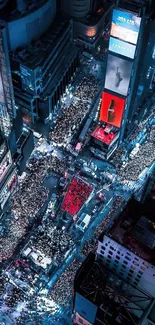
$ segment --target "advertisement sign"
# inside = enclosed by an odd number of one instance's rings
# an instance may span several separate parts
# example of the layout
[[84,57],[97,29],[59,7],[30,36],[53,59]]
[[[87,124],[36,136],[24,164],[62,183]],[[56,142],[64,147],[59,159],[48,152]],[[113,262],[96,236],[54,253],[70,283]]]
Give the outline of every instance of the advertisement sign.
[[3,90],[2,77],[0,72],[0,102],[3,103],[5,102],[4,97],[4,91]]
[[110,35],[125,41],[136,45],[137,44],[138,36],[140,28],[141,18],[132,13],[115,9],[113,12],[111,30]]
[[109,50],[113,52],[127,57],[133,59],[135,55],[136,46],[122,41],[112,37],[110,37],[109,48]]
[[1,181],[6,173],[10,167],[12,163],[12,160],[10,151],[9,151],[4,158],[0,164],[0,181]]
[[111,55],[109,55],[108,58],[105,83],[105,88],[122,95],[126,96],[128,92],[128,90],[130,79],[132,67],[133,63],[124,59]]
[[125,100],[121,98],[110,94],[106,92],[103,92],[102,95],[102,101],[100,113],[100,121],[102,121],[117,127],[120,127],[125,104]]
[[13,88],[11,76],[11,71],[9,54],[8,45],[8,40],[7,29],[4,22],[1,22],[0,27],[0,128],[7,138],[8,137],[11,131],[13,123],[13,119],[16,115],[15,105]]
[[18,180],[16,171],[14,171],[11,175],[2,189],[0,195],[0,203],[1,209],[3,209],[5,204],[7,201],[9,197],[13,191],[16,185]]
[[[112,132],[108,133],[106,132],[106,128],[103,128],[99,126],[97,126],[97,127],[93,132],[91,135],[93,137],[102,142],[108,146],[110,145],[116,136],[116,134]],[[102,119],[101,121],[103,121]]]

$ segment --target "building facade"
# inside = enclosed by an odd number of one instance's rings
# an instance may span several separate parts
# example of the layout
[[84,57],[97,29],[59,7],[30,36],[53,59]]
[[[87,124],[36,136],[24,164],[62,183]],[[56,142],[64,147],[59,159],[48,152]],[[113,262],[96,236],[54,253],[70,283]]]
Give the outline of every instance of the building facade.
[[141,289],[134,285],[130,284],[126,281],[120,278],[116,273],[104,266],[102,262],[98,261],[94,261],[94,256],[90,254],[77,272],[74,283],[73,306],[73,311],[74,323],[80,325],[80,324],[87,325],[103,325],[110,324],[108,325],[126,324],[130,325],[135,324],[144,325],[150,325],[155,324],[151,320],[154,308],[154,299],[148,292]]
[[61,5],[61,9],[69,15],[74,18],[82,18],[86,16],[91,10],[92,4],[92,0],[68,0],[67,2],[64,0],[62,0]]
[[55,109],[61,97],[78,66],[78,49],[71,43],[73,30],[72,21],[59,16],[40,40],[33,43],[34,44],[17,52],[11,52],[11,58],[12,74],[16,104],[23,114],[30,116],[32,124],[39,119],[45,122],[47,120],[51,120]]

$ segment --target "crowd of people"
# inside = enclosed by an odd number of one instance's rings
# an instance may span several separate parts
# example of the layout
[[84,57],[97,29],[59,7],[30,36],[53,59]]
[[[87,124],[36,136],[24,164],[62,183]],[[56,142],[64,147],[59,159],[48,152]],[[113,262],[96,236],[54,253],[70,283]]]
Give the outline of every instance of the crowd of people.
[[51,291],[51,298],[59,305],[65,307],[69,303],[69,299],[71,298],[73,290],[74,279],[77,271],[80,267],[82,263],[76,260],[74,260],[66,269],[61,275]]
[[99,81],[93,76],[91,75],[87,75],[87,77],[85,76],[79,83],[75,90],[74,95],[82,101],[89,100],[90,100],[94,99],[96,94],[98,90],[99,85]]
[[30,221],[35,218],[37,218],[37,213],[43,206],[48,197],[49,190],[43,186],[43,181],[45,177],[52,171],[63,175],[65,170],[66,164],[66,159],[60,159],[52,155],[42,154],[40,158],[33,156],[29,162],[27,168],[25,177],[20,184],[18,189],[12,197],[11,204],[11,210],[12,214],[9,222],[6,234],[0,236],[0,261],[8,259],[13,253],[20,240],[24,238],[29,228]]
[[90,252],[96,252],[98,244],[98,239],[102,232],[107,231],[107,230],[113,223],[115,219],[118,208],[121,207],[124,202],[124,199],[120,196],[116,195],[112,203],[112,206],[109,212],[102,222],[95,230],[93,234],[93,238],[92,238],[84,244],[84,246],[82,250],[82,254],[86,257]]
[[134,159],[130,159],[128,163],[123,169],[122,165],[118,171],[119,178],[121,181],[125,180],[132,181],[136,181],[140,175],[144,170],[146,168],[151,166],[155,160],[155,140],[154,142],[155,136],[155,125],[153,125],[150,130],[149,139],[142,144],[139,151],[138,152],[134,157]]
[[70,215],[74,216],[80,209],[89,196],[93,189],[93,186],[90,185],[79,178],[73,178],[71,182],[70,186],[61,206],[62,210],[67,211]]
[[96,78],[90,75],[86,77],[83,77],[81,81],[76,88],[76,89],[73,94],[73,100],[65,110],[64,114],[62,114],[62,116],[58,118],[55,124],[54,129],[50,132],[49,136],[52,141],[58,145],[62,146],[66,146],[66,145],[73,136],[80,126],[85,116],[89,109],[90,101],[93,97],[94,98],[97,93],[98,89],[98,83]]
[[130,142],[134,142],[139,134],[141,132],[143,128],[142,124],[138,124],[140,125],[136,125],[130,136],[128,138],[129,143]]
[[30,289],[34,287],[40,275],[33,270],[32,270],[26,260],[26,259],[18,260],[14,261],[13,262],[9,267],[7,270],[7,274],[9,278],[13,280],[17,285],[21,286],[22,290],[25,292],[29,292]]
[[21,290],[16,286],[8,281],[8,277],[7,279],[6,276],[2,276],[1,278],[0,276],[0,314],[7,318],[7,322],[14,325],[21,325],[23,324],[23,320],[21,320],[22,315],[25,309],[26,310],[27,308],[27,298],[23,292],[22,290]]
[[60,230],[56,225],[55,226],[50,218],[49,218],[44,222],[40,228],[31,244],[32,245],[34,250],[38,250],[40,252],[44,255],[52,260],[53,263],[54,259],[60,265],[63,261],[67,250],[72,249],[74,245],[74,241],[70,234],[66,232],[66,230],[61,228]]

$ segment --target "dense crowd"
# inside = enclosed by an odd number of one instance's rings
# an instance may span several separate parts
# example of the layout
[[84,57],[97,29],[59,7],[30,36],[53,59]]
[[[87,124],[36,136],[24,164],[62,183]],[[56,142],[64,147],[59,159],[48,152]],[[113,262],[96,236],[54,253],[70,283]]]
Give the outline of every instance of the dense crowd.
[[18,259],[11,264],[7,270],[7,274],[17,285],[21,286],[21,287],[24,292],[28,292],[32,287],[34,287],[37,280],[39,276],[36,272],[31,269],[30,269],[29,265],[26,260],[20,260]]
[[[14,252],[19,242],[24,239],[29,229],[30,224],[37,218],[38,213],[44,205],[49,195],[49,191],[44,185],[44,180],[52,171],[61,176],[65,173],[67,163],[66,159],[60,158],[44,153],[39,153],[38,156],[33,155],[27,166],[25,176],[11,200],[12,215],[7,229],[7,233],[0,235],[0,261],[7,260]],[[57,119],[54,129],[50,133],[50,139],[58,145],[66,145],[72,137],[79,127],[89,109],[92,100],[98,92],[98,82],[93,76],[89,75],[81,80],[73,94],[74,99],[65,110],[65,114]],[[73,250],[75,243],[73,238],[65,229],[61,228],[48,216],[40,225],[35,234],[30,237],[30,243],[32,250],[36,251],[60,265],[63,261],[67,251]],[[151,126],[149,140],[143,144],[134,159],[129,161],[125,167],[122,167],[122,157],[125,153],[125,148],[119,148],[109,161],[116,167],[116,171],[120,181],[129,180],[135,181],[144,168],[150,166],[155,158],[155,126]],[[7,278],[0,278],[0,310],[11,316],[18,325],[22,321],[20,315],[21,311],[26,312],[28,301],[23,292],[17,287],[9,282]],[[74,176],[60,208],[73,216],[78,212],[93,190],[94,187]],[[50,293],[51,299],[57,304],[64,307],[68,304],[72,294],[75,275],[81,264],[81,262],[74,260],[60,276]],[[123,205],[124,199],[117,195],[113,200],[112,207],[107,215],[102,222],[94,231],[93,238],[86,242],[82,250],[82,254],[86,257],[91,251],[96,251],[98,244],[98,239],[102,232],[107,230],[112,226],[119,208]],[[36,278],[30,268],[17,260],[10,271],[10,275],[29,284],[30,282],[30,288],[35,282]],[[139,132],[142,128],[138,126],[128,141],[132,141],[136,138]]]
[[116,213],[119,207],[123,204],[124,200],[121,196],[116,196],[113,201],[112,206],[109,212],[102,222],[95,230],[93,234],[93,238],[86,242],[82,250],[82,254],[85,256],[86,256],[91,252],[96,251],[98,244],[98,239],[102,232],[107,231],[107,230],[113,223],[116,216]]
[[98,89],[98,82],[94,77],[90,75],[91,76],[83,77],[83,78],[76,88],[75,92],[72,94],[77,97],[76,100],[72,101],[69,106],[65,108],[65,112],[62,116],[58,118],[56,122],[53,130],[51,131],[49,136],[52,141],[57,144],[65,146],[76,132],[84,118],[89,109],[90,101],[88,101],[88,99],[90,100],[96,96]]
[[99,82],[95,77],[91,75],[87,75],[87,77],[83,77],[83,78],[76,88],[75,92],[74,93],[75,96],[82,100],[90,100],[94,98],[98,90]]
[[52,171],[63,175],[65,170],[66,164],[66,160],[63,159],[61,160],[51,155],[42,154],[40,158],[36,157],[32,157],[28,164],[25,177],[19,186],[18,190],[16,192],[13,196],[11,202],[12,214],[9,225],[8,224],[7,234],[1,235],[0,240],[0,261],[6,259],[12,255],[16,247],[19,242],[27,233],[30,221],[35,218],[37,213],[44,204],[48,196],[49,192],[43,185],[43,181],[45,177]]
[[73,248],[74,244],[73,238],[67,233],[65,229],[59,229],[53,224],[52,223],[51,219],[46,219],[36,236],[32,242],[33,250],[37,250],[47,257],[51,259],[52,261],[55,260],[58,264],[62,262],[64,259],[65,254],[68,250]]
[[27,298],[23,292],[23,291],[8,281],[8,278],[4,277],[0,277],[0,313],[1,315],[5,315],[5,317],[7,317],[8,324],[10,323],[14,325],[22,325],[23,323],[22,315],[27,308]]
[[155,140],[154,142],[155,136],[155,125],[153,125],[150,130],[150,133],[148,141],[146,141],[141,145],[140,149],[136,155],[135,154],[134,159],[130,159],[128,163],[124,168],[122,166],[118,171],[119,178],[122,182],[124,180],[135,181],[138,179],[139,175],[143,172],[145,168],[150,167],[155,160]]
[[74,260],[61,275],[51,291],[51,298],[58,304],[65,307],[69,301],[69,300],[71,297],[73,290],[74,279],[77,271],[82,263],[76,260]]
[[120,146],[109,159],[110,163],[114,165],[117,169],[121,164],[122,166],[122,157],[125,153],[125,148]]
[[139,134],[141,132],[143,128],[142,124],[138,124],[140,125],[136,125],[130,136],[128,138],[129,143],[130,142],[134,142]]
[[67,211],[70,215],[74,216],[80,209],[89,196],[93,189],[93,186],[90,185],[79,178],[73,178],[67,193],[62,204],[61,208],[65,211]]

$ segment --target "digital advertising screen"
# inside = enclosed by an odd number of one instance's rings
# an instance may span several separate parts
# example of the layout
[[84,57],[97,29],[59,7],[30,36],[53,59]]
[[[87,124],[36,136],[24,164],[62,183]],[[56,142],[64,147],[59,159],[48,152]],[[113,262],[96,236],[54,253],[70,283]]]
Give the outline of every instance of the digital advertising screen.
[[2,77],[0,72],[0,102],[3,103],[5,102],[4,95],[3,86],[2,81]]
[[106,88],[121,95],[126,96],[128,92],[128,90],[130,79],[132,67],[133,63],[124,59],[120,58],[117,57],[110,54],[109,56],[108,54],[107,68],[106,73],[105,84],[105,88]]
[[141,18],[132,13],[115,9],[113,12],[111,28],[111,33],[110,31],[111,36],[118,38],[125,41],[136,45],[137,44],[138,36],[140,28]]
[[125,103],[125,99],[118,97],[106,92],[103,92],[102,95],[102,102],[100,112],[100,121],[102,121],[112,125],[116,127],[120,127],[124,110]]
[[112,51],[113,52],[127,57],[133,59],[135,55],[136,46],[125,42],[112,37],[110,37],[109,46],[109,51]]

